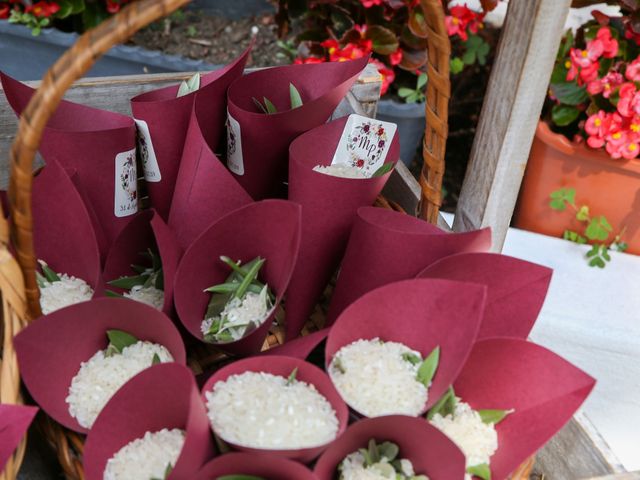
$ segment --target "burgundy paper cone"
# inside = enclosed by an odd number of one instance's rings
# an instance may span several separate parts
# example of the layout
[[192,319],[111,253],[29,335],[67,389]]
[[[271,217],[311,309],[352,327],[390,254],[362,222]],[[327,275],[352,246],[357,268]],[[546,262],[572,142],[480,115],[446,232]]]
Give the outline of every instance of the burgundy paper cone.
[[143,437],[146,432],[156,432],[165,428],[170,429],[178,428],[185,430],[185,442],[168,480],[190,480],[214,453],[214,448],[205,408],[201,401],[192,372],[185,366],[173,363],[156,365],[145,370],[134,377],[115,394],[99,415],[87,438],[84,453],[84,467],[87,480],[102,480],[108,460],[127,444],[135,439]]
[[[76,170],[103,228],[107,239],[110,243],[137,210],[137,194],[135,178],[135,125],[132,118],[122,115],[62,100],[44,130],[40,151],[48,164],[55,160],[65,168]],[[15,80],[0,72],[0,77],[8,102],[17,114],[21,114],[35,90]],[[133,165],[121,170],[115,166],[124,164],[133,155]],[[126,201],[115,199],[118,194],[126,196]],[[119,178],[121,173],[128,176],[124,179]]]
[[38,411],[38,407],[20,405],[6,404],[0,404],[0,473],[3,471],[7,461],[19,444],[21,440],[26,433],[33,419]]
[[[287,152],[292,141],[299,135],[325,123],[356,80],[368,61],[368,56],[357,60],[317,64],[293,65],[271,68],[253,72],[235,81],[228,90],[228,106],[230,127],[235,135],[243,172],[239,174],[238,162],[232,162],[237,167],[231,168],[238,181],[255,200],[281,195],[285,190],[283,185],[287,178]],[[277,114],[263,114],[254,103],[252,97],[262,101],[265,96],[279,109]],[[304,104],[298,108],[290,109],[290,82],[298,89]],[[239,131],[233,127],[234,120],[239,126]]]
[[499,446],[497,452],[491,457],[490,464],[493,480],[502,480],[539,449],[556,433],[561,429],[587,397],[595,384],[595,380],[562,358],[545,348],[521,339],[495,338],[477,342],[454,384],[455,394],[476,409],[511,409],[515,410],[496,426]]
[[42,169],[33,181],[32,207],[34,246],[37,258],[46,262],[54,271],[74,276],[85,281],[99,294],[102,289],[100,252],[89,212],[74,184],[62,167],[54,162]]
[[374,438],[378,444],[389,440],[399,446],[399,458],[406,458],[412,462],[416,475],[426,475],[431,480],[463,480],[465,473],[465,458],[457,446],[438,430],[427,423],[424,419],[398,415],[394,415],[368,419],[364,419],[355,423],[321,455],[313,470],[319,480],[334,480],[339,477],[338,466],[348,455],[368,446],[370,440]]
[[[320,394],[330,403],[336,414],[339,425],[337,439],[345,431],[348,421],[348,408],[333,385],[326,373],[319,368],[303,360],[284,356],[270,356],[267,362],[264,357],[259,356],[244,359],[230,364],[216,372],[206,383],[202,390],[202,398],[206,405],[206,392],[214,391],[216,383],[227,380],[230,376],[250,372],[264,372],[288,378],[294,369],[297,369],[296,379],[313,385]],[[327,448],[328,444],[315,447],[291,450],[270,450],[245,447],[229,443],[232,448],[245,452],[257,454],[267,454],[291,459],[306,463],[311,461]]]
[[310,354],[329,334],[329,327],[315,332],[311,333],[307,335],[293,339],[281,345],[267,350],[261,353],[261,355],[273,355],[288,356],[305,360]]
[[127,299],[113,298],[99,298],[60,309],[33,322],[15,337],[14,342],[19,362],[21,376],[31,395],[41,408],[55,420],[70,429],[83,433],[88,432],[69,413],[66,399],[72,378],[78,373],[81,363],[89,360],[97,351],[105,349],[108,345],[107,330],[116,329],[125,331],[139,339],[160,344],[167,348],[177,363],[185,364],[186,360],[184,345],[176,328],[167,316],[150,306]]
[[271,325],[277,308],[287,288],[298,254],[300,238],[300,205],[282,200],[266,200],[242,207],[225,216],[202,233],[185,253],[180,263],[174,285],[174,300],[179,318],[192,335],[203,341],[201,327],[211,295],[203,290],[224,282],[230,273],[230,268],[218,259],[223,255],[246,263],[258,256],[265,258],[265,263],[258,277],[267,284],[276,297],[275,306],[268,318],[263,324],[238,341],[215,345],[219,348],[232,354],[245,355],[259,352]]
[[351,233],[328,313],[327,318],[329,326],[347,306],[368,291],[391,282],[415,277],[424,268],[439,259],[456,253],[484,251],[490,247],[491,241],[490,228],[462,233],[447,233],[435,226],[412,216],[386,209],[370,207],[362,207],[358,211]]
[[216,119],[209,118],[218,111],[213,107],[218,101],[219,91],[208,89],[200,92],[196,95],[176,183],[169,218],[169,225],[175,233],[182,248],[186,249],[204,230],[227,213],[252,202],[251,197],[238,183],[215,153],[219,143]]
[[[359,207],[372,205],[389,177],[390,173],[377,177],[362,179],[341,178],[314,171],[316,165],[330,165],[348,118],[347,116],[303,134],[292,143],[289,152],[289,199],[302,205],[302,233],[299,259],[293,274],[286,301],[286,318],[287,340],[298,335],[334,272],[346,247],[350,230]],[[397,163],[399,156],[399,146],[398,135],[394,135],[385,163]]]
[[168,219],[170,208],[184,147],[195,97],[202,95],[209,99],[206,106],[208,126],[212,134],[209,139],[215,150],[224,132],[226,117],[226,95],[228,87],[234,80],[242,75],[252,44],[235,61],[223,68],[201,76],[201,86],[199,90],[177,98],[179,85],[174,85],[142,94],[131,99],[131,106],[134,117],[147,123],[152,145],[147,147],[153,149],[160,175],[159,182],[156,169],[146,168],[145,175],[152,204],[164,219]]
[[361,339],[370,340],[376,338],[385,341],[399,342],[419,352],[424,359],[436,348],[440,346],[440,360],[431,385],[428,390],[428,400],[423,411],[435,404],[457,376],[465,362],[476,338],[481,321],[486,295],[486,287],[479,285],[448,280],[432,279],[415,279],[396,282],[376,289],[364,295],[346,309],[340,316],[329,333],[325,353],[326,365],[329,366],[335,354],[343,347]]
[[317,480],[316,476],[304,466],[299,463],[283,458],[254,454],[236,452],[226,454],[218,457],[206,464],[194,478],[194,480],[217,480],[220,476],[231,475],[249,475],[258,476],[267,480]]
[[515,337],[526,339],[532,329],[544,302],[552,275],[552,270],[543,266],[504,255],[491,253],[464,253],[446,257],[434,263],[418,274],[418,278],[443,278],[487,285],[487,299],[484,316],[477,339],[495,337]]
[[[132,264],[145,264],[145,260],[139,253],[146,252],[149,248],[156,249],[162,261],[164,292],[164,303],[162,311],[167,315],[171,315],[173,310],[173,283],[181,254],[181,250],[169,228],[157,213],[153,209],[139,213],[122,231],[113,243],[105,264],[104,275],[105,283],[126,276],[137,275],[131,268]],[[107,285],[107,288],[120,292],[123,290]]]

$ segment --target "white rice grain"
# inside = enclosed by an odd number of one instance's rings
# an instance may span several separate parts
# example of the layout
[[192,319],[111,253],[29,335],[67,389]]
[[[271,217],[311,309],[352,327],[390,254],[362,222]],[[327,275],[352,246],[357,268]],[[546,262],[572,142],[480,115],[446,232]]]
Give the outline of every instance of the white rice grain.
[[363,415],[373,417],[395,414],[418,416],[424,409],[428,396],[427,387],[416,378],[419,365],[413,364],[403,358],[403,354],[413,354],[420,357],[420,353],[412,350],[403,344],[395,342],[382,342],[376,338],[372,340],[359,340],[343,347],[335,354],[329,367],[329,374],[338,391],[347,404]]
[[165,479],[165,472],[169,464],[173,467],[177,461],[183,446],[185,437],[184,431],[177,429],[168,430],[166,428],[157,432],[146,432],[144,437],[133,440],[123,447],[112,457],[108,461],[103,476],[103,480],[149,480],[154,478]]
[[[444,416],[437,414],[433,417],[430,423],[447,435],[465,454],[467,467],[490,463],[490,458],[496,451],[498,447],[498,438],[494,424],[484,423],[479,413],[471,408],[469,404],[458,400],[454,413]],[[470,480],[471,476],[466,477]]]
[[213,429],[223,440],[246,447],[278,450],[307,448],[323,445],[335,439],[338,431],[338,419],[330,403],[312,385],[302,381],[295,381],[288,386],[286,378],[262,372],[247,372],[231,376],[226,380],[215,384],[212,392],[206,392],[208,415]]
[[116,354],[107,357],[103,350],[97,352],[86,362],[82,362],[79,371],[72,379],[66,402],[69,406],[69,414],[76,419],[80,425],[86,428],[91,428],[96,418],[105,405],[121,386],[134,376],[153,364],[153,356],[157,354],[162,363],[173,361],[173,357],[164,346],[144,341],[140,341],[132,345],[124,348],[121,354]]
[[67,306],[90,300],[93,296],[94,292],[92,288],[83,280],[66,274],[59,274],[60,281],[48,282],[40,289],[40,304],[42,312],[45,315]]
[[366,178],[370,178],[362,169],[348,165],[344,164],[335,164],[333,165],[325,166],[319,165],[313,168],[314,171],[324,174],[337,177],[357,179]]
[[146,287],[139,285],[133,287],[130,291],[123,294],[124,297],[144,303],[159,310],[162,310],[164,305],[164,292],[152,286]]
[[366,466],[363,454],[358,451],[350,454],[342,461],[339,468],[340,472],[339,480],[400,480],[404,479],[419,480],[430,480],[425,475],[416,475],[411,461],[407,459],[399,459],[401,473],[396,473],[387,459],[383,457],[377,464]]

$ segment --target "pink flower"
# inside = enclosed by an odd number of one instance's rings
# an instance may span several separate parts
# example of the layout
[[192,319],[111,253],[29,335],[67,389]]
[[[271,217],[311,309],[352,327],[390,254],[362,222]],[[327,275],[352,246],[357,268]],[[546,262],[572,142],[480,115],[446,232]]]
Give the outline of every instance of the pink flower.
[[592,41],[587,44],[587,48],[583,50],[575,48],[570,48],[570,59],[573,64],[580,67],[588,67],[598,60],[602,54],[603,50],[602,43],[598,41]]
[[635,84],[627,82],[621,85],[618,93],[620,98],[617,105],[617,109],[620,114],[625,117],[631,117],[635,114],[640,114],[640,94],[636,89]]
[[383,0],[360,0],[362,5],[366,8],[370,8],[377,5],[381,5],[383,2]]
[[585,130],[588,135],[587,144],[592,148],[600,148],[604,145],[606,137],[613,131],[619,131],[622,123],[621,117],[615,113],[608,113],[600,109],[596,114],[591,115],[587,120],[585,124]]
[[599,62],[597,61],[588,66],[581,69],[580,74],[580,79],[579,84],[591,82],[597,78],[599,66]]
[[601,42],[603,53],[602,51],[602,55],[606,58],[612,58],[616,56],[618,52],[618,41],[614,38],[612,38],[610,30],[608,27],[601,27],[598,31],[596,39],[591,42],[595,42],[597,41]]
[[625,76],[628,80],[633,81],[640,81],[640,56],[628,64],[625,72]]
[[602,93],[605,98],[609,98],[615,88],[623,83],[624,78],[619,72],[610,72],[601,79],[596,79],[588,83],[587,90],[589,94],[594,95]]
[[465,5],[456,5],[449,9],[450,15],[445,16],[445,22],[448,34],[450,36],[458,35],[462,40],[466,41],[468,38],[467,29],[473,33],[477,33],[478,29],[481,27],[484,14],[474,12]]
[[389,60],[392,66],[393,65],[397,65],[401,62],[403,57],[403,53],[401,49],[399,47],[396,51],[389,55]]
[[395,75],[394,71],[383,63],[376,59],[372,59],[368,62],[375,65],[382,77],[382,85],[380,94],[383,95],[387,92],[390,85],[395,79]]

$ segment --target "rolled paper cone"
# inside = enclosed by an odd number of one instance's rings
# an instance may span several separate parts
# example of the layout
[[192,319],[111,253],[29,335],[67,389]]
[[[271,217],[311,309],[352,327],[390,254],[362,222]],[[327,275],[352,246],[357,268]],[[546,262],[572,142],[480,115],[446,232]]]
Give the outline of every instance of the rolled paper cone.
[[327,316],[329,326],[345,308],[359,297],[377,287],[399,280],[413,278],[426,267],[439,259],[456,253],[485,251],[490,248],[491,240],[490,228],[460,233],[447,233],[435,226],[412,216],[386,209],[370,207],[362,207],[358,211],[351,233]]
[[[135,125],[131,117],[62,100],[44,130],[40,147],[40,151],[46,163],[57,162],[66,169],[76,171],[109,243],[114,239],[138,208],[135,135]],[[7,100],[17,115],[20,115],[28,103],[35,90],[0,72],[0,78]]]
[[[299,135],[325,123],[356,80],[368,62],[368,56],[351,61],[276,67],[253,72],[235,81],[228,90],[229,135],[232,139],[228,144],[227,163],[237,180],[254,199],[259,200],[267,197],[282,196],[286,190],[284,185],[287,180],[287,152],[292,141]],[[262,102],[266,96],[277,108],[279,113],[263,114],[255,104],[253,98]],[[301,96],[304,105],[290,109],[290,84],[294,84]]]
[[223,455],[216,458],[205,465],[192,480],[215,480],[222,476],[231,475],[250,475],[259,477],[266,480],[318,480],[313,473],[300,463],[283,458],[263,455],[235,452]]
[[462,370],[453,384],[456,395],[476,409],[494,409],[515,410],[496,426],[498,437],[498,451],[489,459],[493,480],[504,480],[521,464],[530,457],[566,424],[588,396],[595,383],[594,379],[556,354],[541,346],[520,339],[494,338],[477,342]]
[[[340,437],[346,429],[348,421],[348,409],[327,375],[323,370],[303,360],[290,357],[273,355],[267,361],[261,356],[253,357],[234,362],[222,368],[211,376],[202,389],[202,400],[207,404],[206,393],[216,390],[216,383],[226,381],[231,375],[237,375],[247,372],[263,372],[287,378],[297,368],[296,380],[305,382],[315,387],[318,392],[330,403],[337,416],[339,426],[336,439]],[[287,450],[263,449],[247,447],[227,442],[234,449],[253,454],[265,454],[277,457],[287,458],[305,463],[310,462],[331,444],[329,443],[315,447]]]
[[440,347],[440,359],[430,387],[423,411],[435,404],[453,382],[463,366],[474,344],[482,318],[486,295],[486,286],[448,280],[432,279],[414,279],[392,283],[369,292],[348,307],[340,316],[329,332],[325,352],[325,360],[328,368],[334,356],[341,348],[361,339],[370,340],[377,338],[386,342],[398,342],[420,353],[425,359],[436,347]]
[[214,449],[205,408],[201,401],[192,372],[185,366],[173,363],[155,365],[145,370],[134,377],[122,387],[107,404],[98,417],[87,438],[85,446],[83,463],[87,480],[101,480],[108,461],[123,447],[133,440],[143,437],[146,432],[155,432],[165,429],[182,429],[185,433],[185,440],[180,454],[167,480],[183,480],[192,479],[196,473],[214,454]]
[[195,98],[199,95],[204,95],[209,101],[206,107],[208,127],[212,133],[208,139],[215,148],[224,134],[226,117],[226,95],[229,85],[237,78],[241,76],[254,42],[233,62],[221,69],[202,75],[200,79],[201,85],[198,91],[177,98],[179,85],[174,85],[144,93],[135,97],[131,101],[132,112],[139,125],[140,150],[142,155],[144,172],[152,205],[166,221],[168,218],[182,156]]
[[68,394],[72,379],[78,372],[82,362],[86,362],[97,352],[108,347],[107,330],[115,329],[126,331],[138,339],[162,345],[170,352],[176,363],[186,364],[185,350],[180,334],[169,318],[161,312],[147,305],[127,299],[113,298],[98,298],[90,301],[69,306],[42,317],[25,328],[13,339],[20,367],[21,376],[29,392],[41,408],[57,422],[70,429],[82,433],[88,432],[69,414],[69,407],[65,400]]
[[[173,313],[173,283],[181,254],[181,250],[172,232],[155,210],[151,209],[139,213],[122,231],[113,244],[106,261],[103,275],[106,283],[124,276],[132,276],[137,274],[132,270],[131,265],[138,264],[145,264],[144,258],[140,254],[146,252],[150,249],[155,250],[160,256],[162,263],[162,267],[164,291],[164,303],[162,311],[170,317]],[[107,288],[120,292],[124,291],[115,287],[107,286]]]
[[21,405],[5,404],[0,404],[0,472],[2,472],[9,458],[15,450],[26,433],[33,419],[38,411],[38,407]]
[[276,297],[273,308],[268,317],[261,325],[239,340],[226,343],[215,344],[217,348],[232,354],[245,355],[256,353],[260,350],[271,326],[278,306],[287,288],[298,254],[300,238],[300,205],[284,200],[267,200],[246,205],[228,214],[212,225],[197,238],[185,253],[179,265],[174,284],[174,300],[178,315],[185,328],[197,339],[204,341],[201,329],[211,294],[203,290],[224,282],[231,272],[228,266],[219,259],[222,255],[246,263],[259,256],[266,260],[257,278],[267,284]]
[[434,263],[418,274],[417,278],[443,278],[487,285],[487,301],[478,339],[497,337],[510,337],[527,338],[537,319],[545,299],[553,273],[552,269],[540,265],[504,255],[492,253],[463,253],[446,257]]
[[169,218],[169,225],[175,233],[181,248],[186,249],[210,225],[228,213],[253,201],[249,195],[240,185],[214,152],[218,149],[219,137],[214,119],[209,118],[217,110],[211,106],[221,102],[218,101],[219,92],[207,88],[196,95],[176,183]]
[[261,355],[273,355],[288,356],[305,360],[319,344],[326,339],[329,333],[330,328],[325,328],[301,337],[296,338],[276,347],[271,348],[262,352]]
[[369,419],[364,419],[356,422],[322,454],[315,465],[314,472],[319,480],[333,480],[338,478],[339,474],[338,468],[342,461],[350,454],[367,448],[370,440],[374,439],[378,444],[388,441],[396,444],[399,448],[398,458],[411,460],[416,475],[425,475],[431,480],[463,480],[465,473],[465,457],[455,444],[437,429],[428,424],[424,419],[398,415],[393,415]]
[[100,294],[103,288],[101,273],[100,253],[95,232],[88,209],[72,180],[61,166],[53,161],[39,172],[33,182],[32,207],[34,248],[37,258],[44,261],[55,271],[61,274],[67,274],[82,279],[94,289],[95,294]]
[[[302,233],[299,260],[294,271],[286,302],[286,339],[296,338],[336,269],[346,247],[350,231],[359,207],[372,205],[391,173],[378,177],[352,179],[337,177],[314,171],[316,165],[330,165],[348,118],[344,117],[303,134],[292,143],[289,152],[289,199],[302,205]],[[398,135],[394,135],[385,163],[397,163],[399,156],[399,146]]]

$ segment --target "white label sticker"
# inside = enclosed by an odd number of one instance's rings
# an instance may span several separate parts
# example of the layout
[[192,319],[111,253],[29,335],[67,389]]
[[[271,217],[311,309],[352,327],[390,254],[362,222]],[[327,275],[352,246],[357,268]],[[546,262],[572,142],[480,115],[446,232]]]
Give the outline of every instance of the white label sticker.
[[145,180],[148,182],[159,182],[161,179],[161,175],[151,137],[150,131],[148,125],[145,121],[134,119],[137,127],[137,140],[138,150],[141,159]]
[[362,169],[368,177],[374,174],[384,163],[397,128],[396,124],[382,121],[355,114],[351,114],[348,119],[331,163],[333,165],[341,164]]
[[227,127],[227,165],[230,170],[237,175],[244,175],[244,169],[240,125],[228,112]]
[[118,154],[115,159],[115,195],[114,212],[116,217],[125,217],[136,213],[138,209],[137,184],[136,150],[132,150]]

